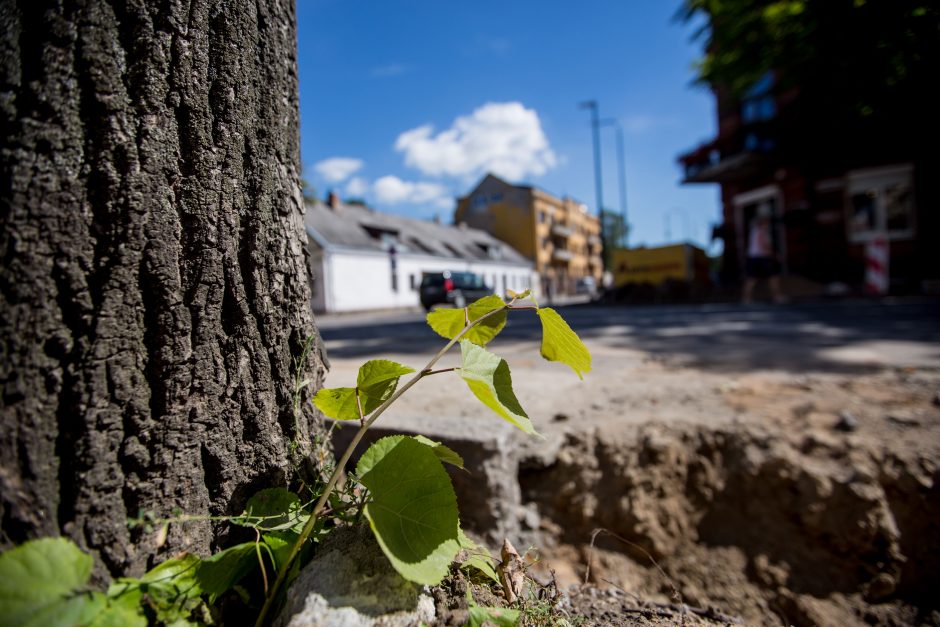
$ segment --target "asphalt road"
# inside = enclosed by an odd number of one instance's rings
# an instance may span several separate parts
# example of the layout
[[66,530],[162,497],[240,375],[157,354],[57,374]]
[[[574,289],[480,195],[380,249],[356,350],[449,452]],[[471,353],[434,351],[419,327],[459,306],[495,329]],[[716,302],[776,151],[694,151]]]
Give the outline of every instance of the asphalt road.
[[[719,371],[783,370],[793,372],[865,372],[890,367],[940,368],[940,300],[830,301],[805,304],[743,306],[736,304],[653,306],[616,306],[589,304],[558,307],[560,313],[586,341],[618,349],[638,350],[689,367]],[[432,355],[441,345],[441,339],[426,326],[422,312],[394,313],[320,316],[317,321],[326,344],[328,357],[339,359],[394,355]],[[498,341],[538,341],[541,332],[537,317],[528,310],[513,314]]]

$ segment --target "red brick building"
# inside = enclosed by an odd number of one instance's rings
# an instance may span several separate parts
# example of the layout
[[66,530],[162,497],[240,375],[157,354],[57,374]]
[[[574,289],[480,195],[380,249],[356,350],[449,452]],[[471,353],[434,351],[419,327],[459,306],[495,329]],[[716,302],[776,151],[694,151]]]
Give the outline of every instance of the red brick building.
[[892,291],[902,293],[933,291],[940,276],[940,171],[939,146],[926,128],[922,136],[909,132],[903,120],[879,120],[871,125],[806,123],[820,118],[807,112],[816,104],[801,96],[799,88],[776,89],[774,74],[768,74],[739,99],[717,88],[718,134],[714,139],[679,157],[686,184],[717,183],[722,187],[723,223],[717,232],[724,240],[722,279],[731,285],[743,280],[748,226],[761,205],[768,205],[773,216],[774,245],[785,275],[799,275],[823,284],[838,282],[860,289],[865,275],[865,243],[879,236],[890,241],[890,274]]

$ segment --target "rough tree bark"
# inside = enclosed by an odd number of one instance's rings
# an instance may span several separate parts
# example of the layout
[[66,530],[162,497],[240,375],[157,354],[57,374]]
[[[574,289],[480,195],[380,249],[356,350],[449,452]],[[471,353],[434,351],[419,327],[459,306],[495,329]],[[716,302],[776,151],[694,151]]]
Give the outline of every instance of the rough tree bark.
[[315,390],[322,380],[323,358],[309,305],[300,191],[295,12],[292,0],[0,0],[0,169],[0,508],[1,547],[36,536],[66,534],[94,553],[111,574],[139,573],[159,556],[183,549],[204,553],[218,541],[209,522],[172,526],[167,544],[157,548],[152,535],[128,529],[127,521],[143,509],[160,515],[237,513],[251,491],[285,481],[295,451],[303,452],[319,426],[307,403],[299,416],[291,409],[296,367],[308,338],[316,338],[313,352],[299,366]]

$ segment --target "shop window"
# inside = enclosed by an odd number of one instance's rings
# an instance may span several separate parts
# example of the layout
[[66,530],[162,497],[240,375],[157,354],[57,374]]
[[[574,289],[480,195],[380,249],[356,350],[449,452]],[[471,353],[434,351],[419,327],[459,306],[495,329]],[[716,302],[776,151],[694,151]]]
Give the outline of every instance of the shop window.
[[915,209],[912,188],[912,170],[910,166],[890,167],[850,172],[848,176],[847,201],[848,218],[847,223],[849,238],[852,242],[863,242],[879,237],[886,237],[890,239],[902,239],[914,237],[915,229]]

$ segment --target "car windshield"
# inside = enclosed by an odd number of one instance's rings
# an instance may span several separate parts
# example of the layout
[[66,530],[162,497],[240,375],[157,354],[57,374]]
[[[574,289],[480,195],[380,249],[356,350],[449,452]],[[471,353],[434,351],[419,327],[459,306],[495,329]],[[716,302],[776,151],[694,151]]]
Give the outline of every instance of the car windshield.
[[452,273],[451,278],[453,279],[455,287],[463,289],[481,289],[485,287],[484,281],[482,277],[478,275],[470,273]]
[[439,273],[425,274],[422,279],[421,287],[439,287],[443,285],[446,278],[452,279],[455,288],[460,289],[485,289],[485,283],[483,277],[472,273],[462,272],[451,272],[447,273]]

